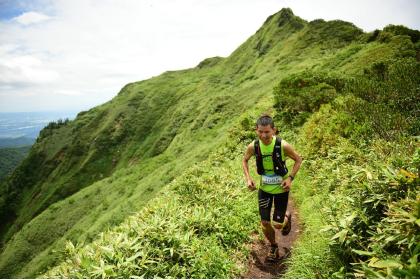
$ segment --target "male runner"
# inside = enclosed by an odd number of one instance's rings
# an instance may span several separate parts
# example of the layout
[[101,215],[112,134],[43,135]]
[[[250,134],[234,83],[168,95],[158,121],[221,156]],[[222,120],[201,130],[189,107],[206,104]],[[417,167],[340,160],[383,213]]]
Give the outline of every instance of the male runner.
[[[256,131],[258,138],[248,145],[242,163],[244,172],[249,190],[254,191],[256,186],[249,173],[248,161],[254,155],[256,156],[257,170],[261,176],[260,185],[258,192],[259,206],[259,211],[261,218],[261,225],[265,236],[272,246],[267,257],[267,261],[275,261],[280,258],[278,246],[275,235],[275,228],[282,229],[282,235],[286,235],[290,232],[292,220],[290,212],[286,212],[289,192],[292,182],[298,171],[302,162],[302,158],[298,155],[291,145],[276,135],[277,130],[272,119],[269,115],[263,115],[257,120],[256,127]],[[295,161],[291,172],[289,174],[284,161],[288,157]],[[271,210],[274,203],[274,212],[271,220]]]

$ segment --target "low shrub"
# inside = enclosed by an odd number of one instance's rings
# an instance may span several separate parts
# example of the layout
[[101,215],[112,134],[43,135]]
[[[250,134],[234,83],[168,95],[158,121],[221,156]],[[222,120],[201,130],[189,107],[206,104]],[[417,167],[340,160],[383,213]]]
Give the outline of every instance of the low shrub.
[[136,277],[149,278],[229,278],[239,274],[243,269],[242,264],[246,257],[245,243],[250,241],[251,232],[257,230],[257,215],[254,198],[244,189],[240,170],[232,167],[239,161],[240,152],[239,148],[233,150],[236,160],[232,162],[225,152],[232,156],[232,150],[221,151],[213,155],[206,161],[191,168],[179,179],[175,179],[166,190],[155,198],[140,212],[129,218],[122,224],[102,234],[91,244],[74,246],[69,240],[66,249],[66,261],[46,273],[43,277],[62,278],[132,278]]
[[274,90],[275,103],[274,106],[278,112],[279,117],[285,126],[290,127],[301,126],[311,114],[319,109],[322,104],[328,103],[336,97],[343,90],[345,83],[345,79],[337,75],[330,74],[319,72],[311,72],[307,71],[284,78]]

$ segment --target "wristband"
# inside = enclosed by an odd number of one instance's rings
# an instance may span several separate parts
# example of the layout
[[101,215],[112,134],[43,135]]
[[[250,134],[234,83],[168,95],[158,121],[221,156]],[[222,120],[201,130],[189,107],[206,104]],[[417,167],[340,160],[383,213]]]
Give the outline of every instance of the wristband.
[[291,178],[291,182],[292,181],[294,180],[294,176],[290,175],[287,177]]

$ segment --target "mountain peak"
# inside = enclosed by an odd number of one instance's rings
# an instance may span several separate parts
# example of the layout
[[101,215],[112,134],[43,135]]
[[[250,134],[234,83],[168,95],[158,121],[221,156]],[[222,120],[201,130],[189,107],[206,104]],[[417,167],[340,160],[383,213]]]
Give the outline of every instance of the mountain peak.
[[278,27],[282,27],[288,24],[288,23],[292,25],[292,26],[297,29],[301,29],[305,24],[307,22],[298,17],[294,15],[293,11],[289,8],[282,8],[280,11],[268,17],[263,26],[270,25],[272,25]]
[[292,10],[290,9],[292,8],[282,8],[279,12],[275,13],[281,17],[287,18],[294,17],[294,14]]

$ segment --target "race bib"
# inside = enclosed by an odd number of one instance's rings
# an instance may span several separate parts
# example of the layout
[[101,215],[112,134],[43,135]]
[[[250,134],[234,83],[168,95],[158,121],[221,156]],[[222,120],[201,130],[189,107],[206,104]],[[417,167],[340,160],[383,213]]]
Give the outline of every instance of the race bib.
[[270,176],[264,175],[262,175],[262,184],[269,185],[279,185],[282,181],[282,177],[277,175]]

